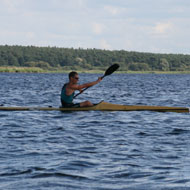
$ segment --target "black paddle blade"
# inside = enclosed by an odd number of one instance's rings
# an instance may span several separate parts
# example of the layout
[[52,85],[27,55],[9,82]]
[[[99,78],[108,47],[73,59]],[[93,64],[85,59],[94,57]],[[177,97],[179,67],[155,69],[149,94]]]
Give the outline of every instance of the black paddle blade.
[[105,72],[104,76],[110,75],[111,74],[116,71],[119,67],[119,65],[118,64],[114,64],[108,68]]

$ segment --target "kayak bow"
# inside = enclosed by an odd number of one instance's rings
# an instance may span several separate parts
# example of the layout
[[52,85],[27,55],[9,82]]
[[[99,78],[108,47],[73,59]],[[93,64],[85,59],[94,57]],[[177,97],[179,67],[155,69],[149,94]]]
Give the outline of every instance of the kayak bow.
[[67,108],[59,107],[61,108],[51,107],[4,107],[0,107],[0,111],[92,111],[90,110],[95,111],[148,111],[167,112],[172,112],[185,113],[189,113],[189,108],[181,107],[173,107],[159,106],[155,106],[137,105],[124,105],[108,103],[103,101],[91,107],[72,108]]

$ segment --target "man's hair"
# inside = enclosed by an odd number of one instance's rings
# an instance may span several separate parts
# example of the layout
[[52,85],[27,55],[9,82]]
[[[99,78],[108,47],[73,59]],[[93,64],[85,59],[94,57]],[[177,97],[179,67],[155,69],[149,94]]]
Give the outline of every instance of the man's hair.
[[69,79],[73,77],[76,77],[74,76],[79,74],[78,73],[74,71],[73,71],[69,73]]

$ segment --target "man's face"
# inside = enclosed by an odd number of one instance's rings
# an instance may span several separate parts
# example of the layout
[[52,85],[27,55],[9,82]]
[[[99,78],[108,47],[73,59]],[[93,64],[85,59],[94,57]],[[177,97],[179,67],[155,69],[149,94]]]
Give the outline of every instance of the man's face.
[[77,73],[73,78],[72,76],[73,82],[74,83],[76,84],[78,82],[79,78],[78,74]]

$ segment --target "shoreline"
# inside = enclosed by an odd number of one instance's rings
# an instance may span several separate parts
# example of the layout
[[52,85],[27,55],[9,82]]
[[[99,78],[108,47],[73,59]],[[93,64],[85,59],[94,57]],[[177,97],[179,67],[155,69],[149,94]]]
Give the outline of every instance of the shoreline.
[[[78,68],[74,69],[68,69],[64,70],[64,68],[53,68],[45,69],[37,67],[17,67],[13,66],[11,67],[7,66],[1,67],[0,65],[0,73],[68,73],[72,71],[72,70],[76,70],[79,73],[86,73],[93,74],[104,73],[106,69],[107,68],[85,70],[85,69]],[[116,71],[116,73],[121,74],[190,74],[190,71]]]

